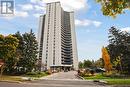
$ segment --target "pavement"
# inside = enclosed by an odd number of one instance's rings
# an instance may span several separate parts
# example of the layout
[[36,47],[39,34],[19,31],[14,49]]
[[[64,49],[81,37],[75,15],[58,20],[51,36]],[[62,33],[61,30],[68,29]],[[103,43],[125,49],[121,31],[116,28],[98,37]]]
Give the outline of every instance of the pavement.
[[107,85],[102,83],[96,82],[85,80],[83,80],[77,77],[76,74],[78,74],[74,71],[69,71],[71,72],[64,72],[56,73],[46,77],[42,78],[39,80],[29,82],[17,83],[1,82],[0,83],[0,87],[111,87]]
[[69,72],[63,72],[55,73],[51,75],[41,78],[39,79],[50,80],[79,80],[81,79],[76,76],[77,74],[77,72],[75,71],[71,71]]

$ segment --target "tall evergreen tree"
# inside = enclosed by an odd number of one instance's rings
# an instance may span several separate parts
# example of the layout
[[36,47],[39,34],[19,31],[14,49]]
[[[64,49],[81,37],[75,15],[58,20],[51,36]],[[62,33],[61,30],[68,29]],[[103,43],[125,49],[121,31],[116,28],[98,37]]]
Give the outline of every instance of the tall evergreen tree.
[[23,57],[21,61],[22,65],[22,66],[26,72],[31,72],[36,66],[37,59],[37,55],[38,51],[37,52],[38,46],[35,35],[32,31],[31,29],[30,33],[27,33],[23,34],[23,43],[24,41],[23,45],[24,43],[23,48]]

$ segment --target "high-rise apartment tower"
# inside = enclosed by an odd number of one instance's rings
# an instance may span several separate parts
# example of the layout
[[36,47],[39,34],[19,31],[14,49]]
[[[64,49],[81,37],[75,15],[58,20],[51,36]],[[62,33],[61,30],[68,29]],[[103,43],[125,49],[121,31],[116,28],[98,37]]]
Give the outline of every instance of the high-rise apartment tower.
[[47,3],[46,12],[46,14],[41,16],[40,17],[40,21],[38,35],[38,39],[37,37],[39,50],[38,58],[41,59],[41,63],[44,68],[49,69],[53,68],[54,69],[73,69],[77,70],[78,68],[78,58],[77,51],[76,38],[75,31],[74,16],[74,12],[68,12],[63,10],[61,6],[60,2],[53,2],[51,3]]

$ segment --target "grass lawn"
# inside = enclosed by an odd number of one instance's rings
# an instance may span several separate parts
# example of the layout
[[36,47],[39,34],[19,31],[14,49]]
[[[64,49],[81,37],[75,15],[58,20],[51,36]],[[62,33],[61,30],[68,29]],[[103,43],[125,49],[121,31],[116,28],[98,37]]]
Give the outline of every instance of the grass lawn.
[[114,85],[130,85],[130,79],[103,79],[109,83],[107,84]]
[[11,81],[22,81],[21,77],[19,76],[14,76],[2,75],[4,76],[0,77],[0,81],[6,81],[4,80],[8,81],[6,80]]
[[2,77],[0,77],[0,81],[22,81],[20,82],[28,80],[26,78],[26,80],[22,78],[26,77],[24,78],[29,77],[31,77],[31,79],[36,80],[41,77],[47,76],[48,74],[49,73],[41,72],[28,72],[27,74],[20,76],[14,76],[6,75],[2,75]]
[[84,79],[89,80],[103,80],[108,82],[108,84],[113,85],[130,85],[130,78],[116,78],[106,77],[100,74],[96,74],[98,75],[88,77],[84,77]]

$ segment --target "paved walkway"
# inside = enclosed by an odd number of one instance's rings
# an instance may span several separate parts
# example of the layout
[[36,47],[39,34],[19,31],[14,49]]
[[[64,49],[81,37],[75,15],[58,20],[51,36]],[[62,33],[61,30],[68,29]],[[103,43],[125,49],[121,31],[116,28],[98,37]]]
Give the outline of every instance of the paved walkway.
[[51,75],[41,78],[41,79],[54,80],[78,80],[80,79],[76,76],[77,74],[77,72],[75,71],[70,71],[68,72],[63,72],[55,73]]

